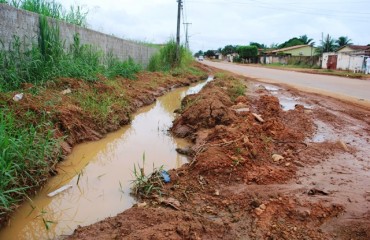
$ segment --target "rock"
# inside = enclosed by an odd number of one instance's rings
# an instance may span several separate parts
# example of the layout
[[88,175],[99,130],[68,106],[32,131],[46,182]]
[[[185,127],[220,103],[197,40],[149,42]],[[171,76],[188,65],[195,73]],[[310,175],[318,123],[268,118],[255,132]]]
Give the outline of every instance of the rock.
[[260,208],[256,208],[255,211],[256,215],[259,216],[265,211]]
[[176,148],[176,151],[180,154],[186,155],[188,156],[192,154],[193,154],[193,152],[191,148],[187,147],[183,148]]
[[274,154],[273,153],[272,158],[274,162],[278,162],[284,159],[284,157],[278,154]]
[[219,196],[220,195],[219,190],[216,189],[214,195]]
[[66,95],[66,94],[70,94],[72,92],[70,88],[68,88],[66,89],[62,91],[61,90],[61,94]]
[[293,163],[297,166],[302,167],[304,167],[304,164],[302,162],[298,161],[294,161]]
[[138,203],[135,205],[139,208],[143,208],[147,206],[147,203],[145,202],[141,202],[143,203]]
[[259,207],[260,209],[265,210],[266,209],[266,205],[265,204],[261,204]]
[[249,112],[251,110],[248,108],[241,108],[239,109],[232,109],[237,113]]
[[288,167],[292,164],[290,163],[286,163],[285,166]]
[[261,115],[253,113],[252,114],[256,119],[257,120],[262,123],[264,123],[265,122],[263,118],[262,119]]

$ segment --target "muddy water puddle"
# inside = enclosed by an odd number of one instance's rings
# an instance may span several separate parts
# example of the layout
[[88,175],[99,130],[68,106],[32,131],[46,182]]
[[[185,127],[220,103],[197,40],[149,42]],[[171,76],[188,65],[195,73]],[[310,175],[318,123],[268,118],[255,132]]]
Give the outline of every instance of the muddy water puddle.
[[[85,226],[121,212],[131,207],[135,202],[130,193],[130,183],[134,178],[133,174],[134,164],[143,166],[143,156],[145,155],[144,169],[147,175],[153,170],[153,166],[158,167],[162,166],[166,169],[176,168],[187,162],[186,157],[180,155],[174,150],[178,147],[184,147],[189,144],[183,140],[172,137],[168,132],[174,118],[174,110],[180,107],[181,100],[185,95],[196,93],[212,78],[191,87],[177,89],[158,99],[155,104],[141,109],[135,114],[131,124],[99,141],[81,144],[75,147],[67,159],[58,166],[58,175],[52,178],[36,197],[21,206],[11,219],[10,226],[0,232],[0,239],[57,239],[70,234],[78,225]],[[68,184],[73,185],[69,189],[53,197],[47,197],[48,193]]]
[[299,97],[287,96],[289,95],[288,93],[284,91],[284,89],[271,84],[265,84],[257,83],[259,84],[255,84],[255,87],[267,90],[268,91],[274,96],[278,98],[282,109],[286,111],[295,109],[295,105],[299,104],[303,106],[307,109],[311,109],[312,106],[302,102]]

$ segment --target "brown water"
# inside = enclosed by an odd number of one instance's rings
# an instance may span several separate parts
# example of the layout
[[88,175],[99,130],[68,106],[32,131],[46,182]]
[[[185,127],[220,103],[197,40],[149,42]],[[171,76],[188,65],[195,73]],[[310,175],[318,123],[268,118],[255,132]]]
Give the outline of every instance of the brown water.
[[[21,206],[11,219],[11,225],[0,232],[0,239],[55,239],[71,234],[78,225],[84,226],[117,214],[132,206],[135,201],[130,195],[130,182],[134,179],[133,174],[134,164],[143,165],[143,156],[145,152],[145,170],[147,174],[152,171],[153,166],[158,167],[163,165],[165,169],[177,168],[187,161],[186,157],[177,154],[175,148],[189,145],[183,140],[174,138],[167,132],[174,118],[174,110],[180,107],[181,100],[186,94],[195,93],[201,89],[207,82],[203,82],[195,86],[177,89],[159,98],[155,104],[141,109],[135,116],[131,124],[99,141],[81,144],[75,147],[67,159],[58,166],[58,176],[52,178],[36,197]],[[71,184],[73,187],[51,198],[47,194],[67,184]]]

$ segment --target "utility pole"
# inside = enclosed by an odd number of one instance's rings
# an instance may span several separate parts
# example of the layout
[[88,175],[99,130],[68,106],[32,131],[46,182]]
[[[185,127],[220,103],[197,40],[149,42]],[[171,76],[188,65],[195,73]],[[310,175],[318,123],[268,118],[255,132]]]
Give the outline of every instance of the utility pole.
[[185,45],[186,49],[189,49],[189,41],[188,30],[188,26],[192,24],[193,23],[183,23],[186,27],[186,32]]
[[176,43],[176,63],[179,63],[180,59],[180,28],[181,14],[182,4],[182,0],[177,0],[178,4],[178,9],[177,22],[177,26]]

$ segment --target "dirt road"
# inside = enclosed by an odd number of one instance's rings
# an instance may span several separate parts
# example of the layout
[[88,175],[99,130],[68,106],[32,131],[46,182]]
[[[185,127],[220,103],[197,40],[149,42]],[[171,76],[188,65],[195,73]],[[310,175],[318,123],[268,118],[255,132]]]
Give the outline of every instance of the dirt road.
[[259,67],[245,66],[238,65],[225,62],[218,62],[204,61],[204,64],[246,76],[273,83],[282,83],[311,92],[320,92],[330,96],[334,96],[341,95],[342,98],[365,102],[370,104],[370,81],[332,76],[312,74],[289,71],[264,68]]

